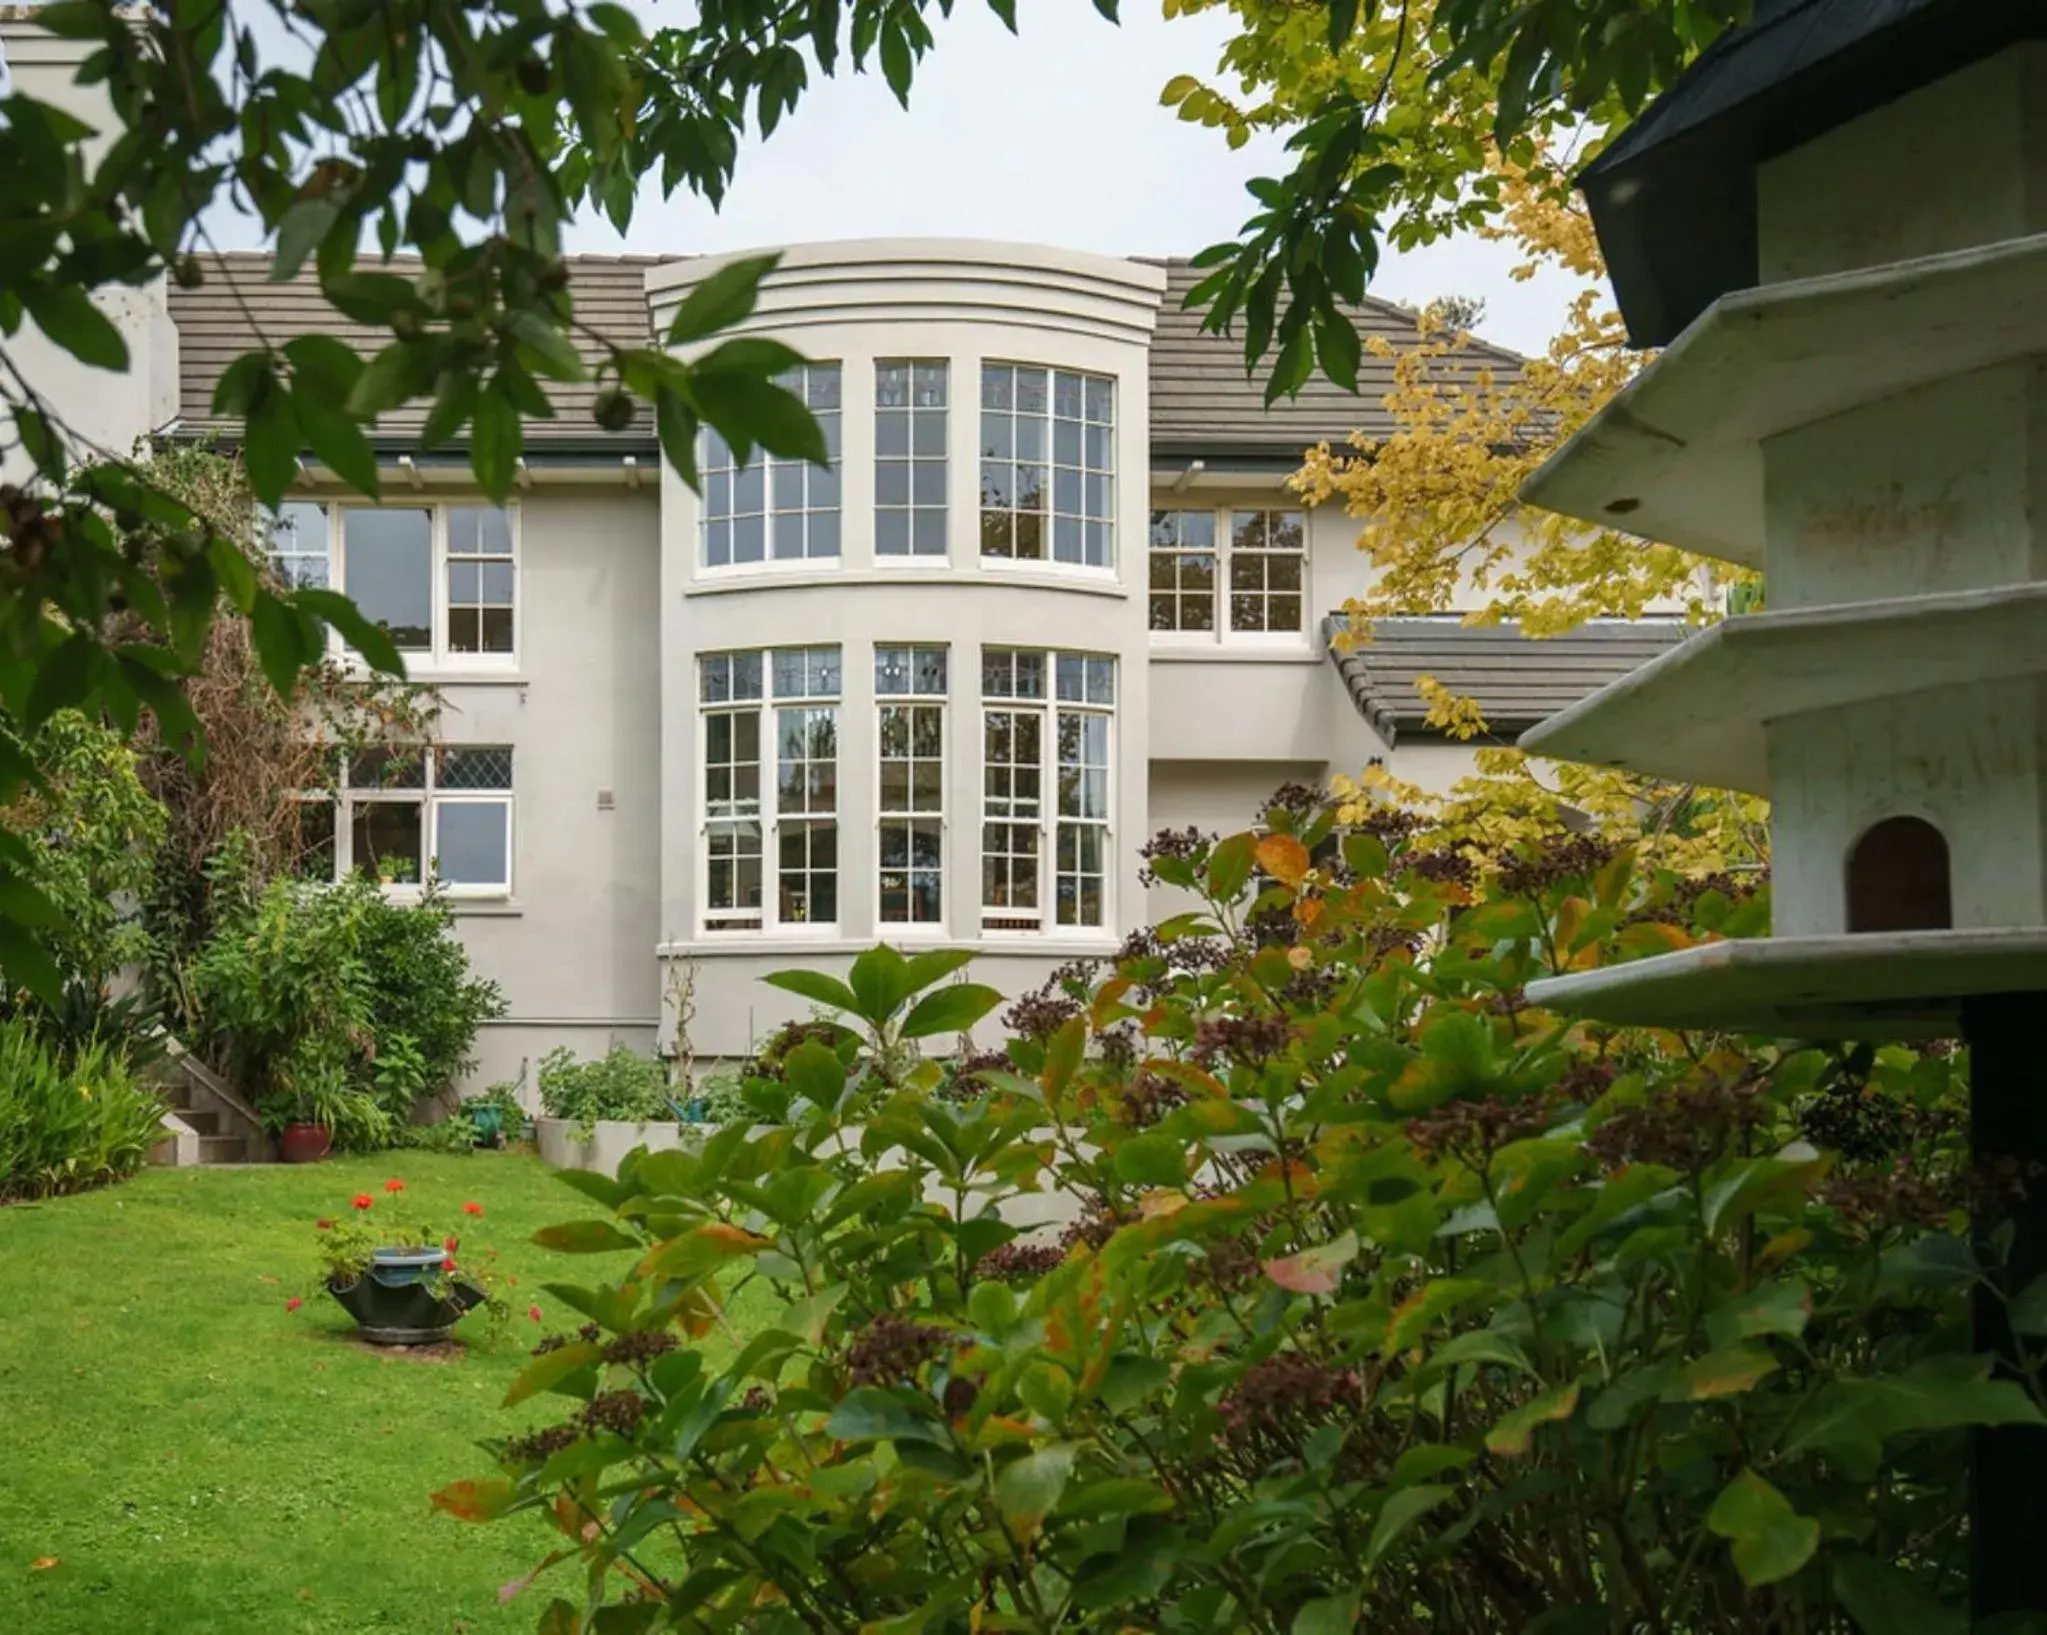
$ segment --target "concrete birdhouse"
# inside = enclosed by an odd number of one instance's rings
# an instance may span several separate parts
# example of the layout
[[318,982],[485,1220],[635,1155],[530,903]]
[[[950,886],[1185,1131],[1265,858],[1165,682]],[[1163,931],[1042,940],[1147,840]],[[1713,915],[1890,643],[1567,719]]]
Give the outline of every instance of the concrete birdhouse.
[[2047,141],[2047,7],[1952,0],[1763,0],[1752,24],[1723,38],[1583,178],[1633,338],[1667,350],[1534,476],[1524,494],[1534,504],[1764,571],[1767,612],[1728,619],[1536,728],[1521,741],[1539,754],[1766,795],[1772,803],[1774,933],[1540,984],[1540,1003],[1610,1020],[1855,1038],[1953,1032],[1970,996],[2047,989]]

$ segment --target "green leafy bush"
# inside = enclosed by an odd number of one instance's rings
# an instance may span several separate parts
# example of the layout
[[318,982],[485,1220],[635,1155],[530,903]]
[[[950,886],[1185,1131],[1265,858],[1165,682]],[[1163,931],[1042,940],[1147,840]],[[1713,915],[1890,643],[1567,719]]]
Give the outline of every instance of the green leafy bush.
[[[1834,1051],[1573,1024],[1527,1004],[1532,978],[1761,929],[1767,896],[1736,880],[1680,880],[1586,841],[1498,857],[1447,850],[1391,813],[1339,834],[1327,814],[1276,813],[1273,831],[1154,853],[1151,869],[1202,894],[1206,908],[1133,938],[1111,966],[1071,973],[1009,1009],[1015,1064],[966,1107],[931,1096],[942,1070],[904,1054],[929,1022],[964,1030],[987,991],[936,987],[952,956],[863,954],[847,982],[809,972],[777,979],[864,1028],[857,1061],[810,1042],[788,1054],[789,1125],[723,1128],[697,1153],[646,1154],[574,1186],[615,1213],[543,1233],[557,1248],[634,1251],[620,1281],[556,1292],[594,1325],[546,1343],[511,1395],[558,1394],[559,1423],[500,1444],[497,1472],[439,1495],[456,1515],[528,1517],[578,1575],[540,1609],[540,1626],[779,1630],[1550,1631],[1958,1630],[1967,1426],[2046,1424],[2035,1391],[1969,1351],[1963,1059],[1946,1051]],[[692,1349],[740,1288],[778,1310],[735,1356]],[[1064,1196],[1066,1226],[1024,1234],[1004,1214]],[[2013,1300],[2014,1326],[2047,1335],[2047,1286]]]
[[[417,1059],[417,1082],[413,1098],[441,1092],[475,1065],[473,1046],[481,1025],[505,1014],[505,1002],[498,984],[474,977],[445,899],[430,894],[420,903],[398,903],[378,895],[362,919],[358,953],[367,973],[368,1027],[382,1057],[400,1036]],[[401,1120],[410,1114],[414,1100],[397,1101],[400,1085],[377,1085],[383,1106]]]
[[669,1075],[665,1063],[620,1044],[595,1061],[579,1061],[569,1047],[558,1047],[542,1058],[536,1077],[543,1115],[573,1121],[586,1128],[598,1121],[650,1122],[675,1120],[676,1115],[670,1101]]
[[159,1136],[164,1103],[136,1081],[115,1043],[94,1041],[73,1054],[64,1052],[21,1017],[0,1021],[0,1199],[30,1198],[77,1191],[126,1178],[141,1167]]

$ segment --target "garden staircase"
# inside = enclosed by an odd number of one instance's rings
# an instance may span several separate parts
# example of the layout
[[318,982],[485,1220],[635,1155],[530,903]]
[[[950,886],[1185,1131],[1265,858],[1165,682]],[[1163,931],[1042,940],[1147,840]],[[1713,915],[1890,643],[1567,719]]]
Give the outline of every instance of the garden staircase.
[[163,1119],[163,1137],[151,1153],[151,1162],[176,1167],[268,1161],[272,1145],[253,1110],[230,1086],[175,1039],[164,1036],[165,1054],[158,1069],[159,1085],[170,1107]]

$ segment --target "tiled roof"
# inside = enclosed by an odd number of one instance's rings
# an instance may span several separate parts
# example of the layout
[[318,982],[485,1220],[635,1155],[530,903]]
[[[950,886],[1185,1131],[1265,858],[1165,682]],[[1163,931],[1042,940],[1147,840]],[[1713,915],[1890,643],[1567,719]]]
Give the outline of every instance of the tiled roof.
[[[1298,396],[1264,407],[1261,375],[1246,376],[1239,337],[1206,333],[1182,301],[1199,276],[1184,259],[1163,261],[1169,282],[1160,310],[1149,363],[1152,450],[1170,459],[1223,456],[1296,461],[1306,447],[1325,439],[1339,443],[1355,430],[1382,437],[1394,430],[1382,402],[1392,383],[1391,363],[1366,354],[1355,397],[1318,375]],[[206,282],[195,290],[170,287],[170,310],[180,336],[180,423],[188,432],[233,434],[239,427],[213,418],[211,398],[221,371],[262,333],[280,343],[310,331],[330,334],[371,353],[387,342],[386,331],[343,319],[324,302],[310,270],[278,285],[268,282],[269,256],[261,252],[232,252],[201,260]],[[619,344],[646,345],[653,342],[643,280],[649,265],[671,257],[579,255],[568,258],[578,319]],[[586,442],[603,437],[590,419],[592,384],[541,383],[558,412],[555,421],[527,424],[529,444]],[[1414,314],[1392,303],[1369,300],[1355,312],[1360,333],[1402,343],[1414,337]],[[424,404],[379,418],[379,441],[410,446],[426,415]],[[1513,368],[1521,360],[1506,350],[1474,342],[1465,353],[1470,368]],[[592,364],[603,356],[603,348],[587,337],[578,343]],[[651,431],[643,409],[632,430],[642,439]],[[419,263],[399,257],[391,270],[411,274]]]
[[[179,335],[180,424],[186,431],[239,433],[239,424],[215,419],[211,407],[215,384],[228,363],[253,346],[259,334],[279,344],[307,333],[330,334],[369,355],[389,342],[389,331],[347,320],[327,305],[310,270],[277,285],[268,281],[271,259],[267,252],[230,252],[201,260],[205,283],[195,289],[169,288],[169,307]],[[649,257],[580,255],[569,258],[571,299],[577,322],[618,345],[643,347],[652,344],[651,321],[643,285]],[[601,440],[607,436],[591,419],[595,382],[562,383],[540,382],[557,413],[553,421],[527,421],[528,445]],[[375,430],[379,441],[413,444],[429,407],[424,401],[379,417]],[[578,348],[592,368],[607,352],[597,339],[578,334]],[[649,435],[652,417],[643,408],[626,437]],[[415,277],[420,264],[416,259],[396,258],[388,270]]]
[[[1187,294],[1205,275],[1183,258],[1163,261],[1169,279],[1152,344],[1150,368],[1151,440],[1155,453],[1194,456],[1230,454],[1297,458],[1304,449],[1324,439],[1339,445],[1354,430],[1379,439],[1395,430],[1383,402],[1393,383],[1393,362],[1365,352],[1355,396],[1317,373],[1298,395],[1264,406],[1263,387],[1272,354],[1256,373],[1247,375],[1243,359],[1241,317],[1232,336],[1203,331],[1201,313],[1182,305]],[[1357,328],[1367,343],[1376,336],[1398,346],[1414,342],[1416,314],[1394,303],[1369,298],[1353,312]],[[1458,359],[1468,370],[1517,368],[1522,360],[1511,351],[1474,341]]]
[[1467,626],[1455,615],[1380,619],[1345,652],[1336,639],[1351,629],[1349,617],[1339,612],[1324,620],[1323,632],[1330,656],[1359,710],[1390,745],[1402,734],[1428,734],[1427,707],[1415,685],[1422,676],[1432,677],[1455,695],[1476,701],[1490,737],[1511,737],[1624,675],[1683,640],[1688,629],[1675,618],[1588,623],[1564,635],[1542,638],[1524,637],[1517,625]]

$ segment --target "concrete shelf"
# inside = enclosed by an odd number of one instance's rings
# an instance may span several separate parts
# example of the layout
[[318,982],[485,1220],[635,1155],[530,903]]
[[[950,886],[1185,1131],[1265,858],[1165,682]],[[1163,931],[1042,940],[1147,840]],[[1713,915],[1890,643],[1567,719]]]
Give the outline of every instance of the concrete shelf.
[[1985,247],[1743,290],[1720,299],[1529,479],[1521,495],[1530,504],[1743,565],[1762,567],[1765,529],[1762,442],[1767,438],[1919,386],[2047,350],[2047,305],[2037,297],[2047,282],[2047,234]]
[[1740,616],[1707,629],[1523,734],[1520,747],[1553,759],[1616,766],[1676,781],[1768,795],[1770,781],[1765,723],[1772,719],[1943,687],[2047,672],[2047,583]]
[[1531,1004],[1612,1023],[1796,1037],[1881,1039],[1958,1036],[1963,996],[2047,990],[2047,928],[1907,932],[1722,941],[1626,964],[1539,981],[1527,989]]

